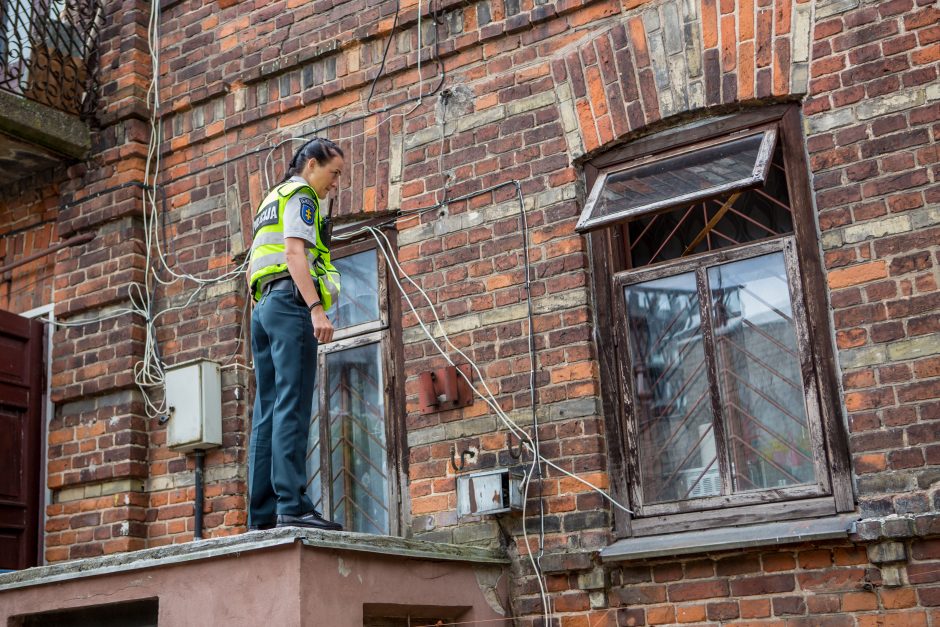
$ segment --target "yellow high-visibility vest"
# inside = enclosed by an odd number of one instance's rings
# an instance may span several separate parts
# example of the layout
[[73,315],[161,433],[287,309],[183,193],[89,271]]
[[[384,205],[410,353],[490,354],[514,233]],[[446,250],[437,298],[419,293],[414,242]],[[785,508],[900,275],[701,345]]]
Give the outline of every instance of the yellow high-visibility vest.
[[254,299],[259,300],[265,283],[278,275],[288,272],[284,239],[284,210],[290,198],[303,189],[314,199],[314,216],[309,216],[315,221],[317,236],[313,248],[307,248],[308,266],[321,300],[324,310],[328,310],[337,299],[340,289],[340,274],[331,262],[330,252],[320,240],[323,219],[320,212],[319,200],[315,191],[305,183],[289,181],[274,188],[261,203],[253,222],[254,237],[250,255],[250,289]]

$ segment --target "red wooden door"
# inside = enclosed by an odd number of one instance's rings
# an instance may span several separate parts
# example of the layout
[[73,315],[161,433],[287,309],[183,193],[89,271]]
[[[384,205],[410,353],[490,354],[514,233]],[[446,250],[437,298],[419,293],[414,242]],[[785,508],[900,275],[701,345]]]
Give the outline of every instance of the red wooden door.
[[40,493],[43,357],[43,326],[40,322],[28,319],[0,310],[0,569],[20,569],[38,565],[38,550],[40,510]]

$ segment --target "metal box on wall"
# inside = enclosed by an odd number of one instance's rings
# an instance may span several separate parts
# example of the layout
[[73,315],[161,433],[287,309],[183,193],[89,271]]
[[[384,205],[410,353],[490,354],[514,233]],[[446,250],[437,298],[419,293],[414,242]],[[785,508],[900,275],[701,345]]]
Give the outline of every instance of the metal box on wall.
[[522,510],[523,499],[522,488],[523,472],[521,468],[500,468],[467,474],[457,476],[457,511],[459,517],[475,515],[490,515]]
[[166,403],[169,414],[169,420],[167,428],[167,446],[176,450],[187,451],[212,448],[222,444],[221,426],[221,371],[218,363],[206,360],[196,360],[168,368],[165,375]]

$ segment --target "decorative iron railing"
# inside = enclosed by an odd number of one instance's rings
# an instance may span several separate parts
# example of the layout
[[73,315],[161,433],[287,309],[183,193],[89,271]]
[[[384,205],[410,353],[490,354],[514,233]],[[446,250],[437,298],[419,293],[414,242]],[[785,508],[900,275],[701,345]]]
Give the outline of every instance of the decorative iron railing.
[[97,94],[97,45],[98,33],[102,19],[101,0],[0,0],[0,89],[86,119],[93,115]]

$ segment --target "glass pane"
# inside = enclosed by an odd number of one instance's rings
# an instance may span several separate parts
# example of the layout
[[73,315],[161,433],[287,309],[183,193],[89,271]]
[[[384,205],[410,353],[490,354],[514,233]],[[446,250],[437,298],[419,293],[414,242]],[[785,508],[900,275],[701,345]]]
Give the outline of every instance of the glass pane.
[[591,221],[624,214],[650,211],[714,194],[720,188],[736,184],[746,185],[762,172],[758,165],[758,158],[765,140],[772,141],[773,133],[766,131],[730,141],[709,146],[610,174],[606,178],[604,186],[594,204],[587,207],[582,219]]
[[389,534],[388,489],[388,475],[385,428],[384,386],[382,374],[380,343],[373,343],[354,348],[329,353],[326,359],[330,444],[332,503],[332,519],[342,524],[346,530],[379,534]]
[[777,146],[769,173],[763,186],[743,192],[729,207],[723,207],[731,194],[704,199],[665,213],[647,214],[630,221],[626,227],[627,235],[625,239],[631,269],[654,263],[676,259],[684,255],[707,252],[791,233],[793,229],[793,219],[790,207],[781,147]]
[[708,274],[722,412],[726,422],[735,491],[773,488],[815,482],[813,458],[804,400],[800,363],[783,253],[775,253],[710,268]]
[[336,306],[332,308],[328,315],[336,330],[346,328],[379,319],[378,281],[377,253],[374,249],[337,259],[334,264],[341,274],[341,290]]
[[700,305],[694,273],[678,275],[625,287],[629,335],[629,347],[635,395],[635,412],[642,489],[645,504],[721,494],[721,490],[700,315]]
[[321,466],[320,420],[319,415],[320,408],[319,401],[319,387],[314,393],[311,411],[311,418],[308,436],[306,463],[306,475],[307,479],[306,492],[313,502],[318,511],[323,512],[323,492]]

